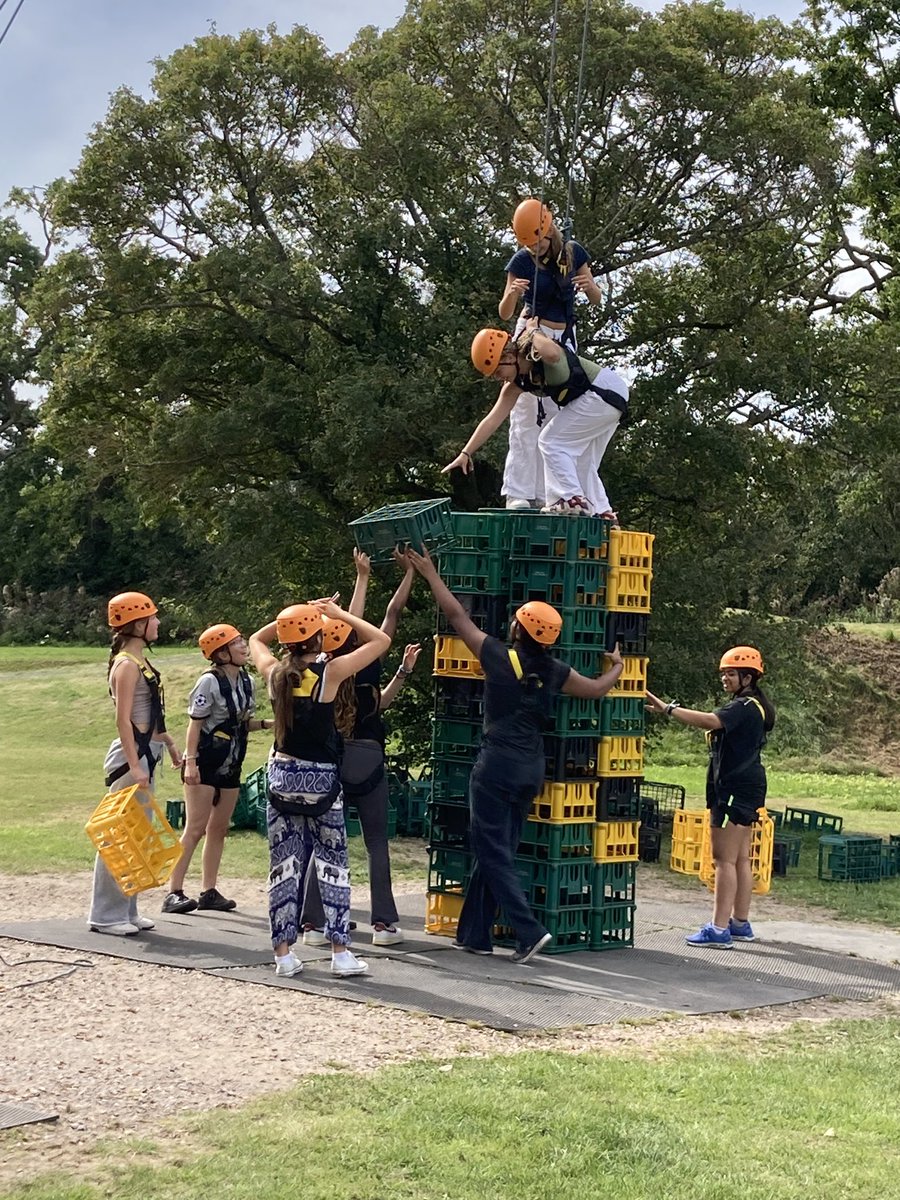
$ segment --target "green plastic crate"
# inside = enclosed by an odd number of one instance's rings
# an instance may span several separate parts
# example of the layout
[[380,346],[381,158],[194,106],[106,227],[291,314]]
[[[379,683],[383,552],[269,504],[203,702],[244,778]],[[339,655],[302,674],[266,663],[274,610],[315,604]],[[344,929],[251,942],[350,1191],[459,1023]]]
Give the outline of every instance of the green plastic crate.
[[171,799],[166,802],[166,819],[173,830],[183,829],[185,821],[185,807],[183,799]]
[[[602,559],[582,559],[571,561],[553,559],[537,560],[530,558],[512,559],[509,564],[509,592],[511,602],[516,605],[532,600],[543,600],[557,608],[595,607],[605,609],[607,602],[607,589],[608,563]],[[602,649],[604,641],[599,644]]]
[[637,863],[632,862],[604,862],[593,864],[591,888],[593,910],[599,910],[611,905],[633,904],[635,899]]
[[573,907],[583,908],[591,904],[591,886],[593,863],[589,858],[575,858],[560,862],[553,862],[545,860],[517,860],[516,865],[520,881],[532,907],[556,910]]
[[468,786],[473,762],[439,758],[433,758],[431,762],[432,801],[444,803],[454,801],[458,804],[468,804]]
[[349,523],[359,550],[369,555],[373,564],[391,562],[394,548],[408,545],[421,553],[425,548],[433,555],[456,544],[451,522],[450,502],[447,498],[389,505],[366,514]]
[[453,758],[466,760],[471,764],[481,743],[483,724],[482,720],[470,721],[453,718],[434,718],[433,722],[432,739],[432,753],[435,758]]
[[631,903],[605,905],[591,912],[589,948],[594,951],[632,947],[634,943],[634,923],[635,905]]
[[606,696],[601,701],[600,736],[643,736],[645,731],[646,717],[646,699],[642,696]]
[[[589,948],[592,912],[589,907],[569,907],[555,910],[534,906],[533,911],[535,918],[543,924],[552,935],[553,941],[542,950],[541,954],[556,954],[583,951]],[[496,945],[514,947],[516,943],[515,931],[507,921],[502,908],[492,934]]]
[[593,822],[555,824],[528,820],[524,825],[516,856],[519,861],[530,860],[561,862],[576,858],[592,859]]
[[479,594],[506,595],[510,585],[510,564],[506,551],[481,551],[455,548],[441,552],[439,560],[440,572],[445,583],[452,592]]
[[586,559],[607,560],[610,529],[610,523],[596,518],[561,519],[558,515],[515,511],[507,517],[510,534],[510,554],[516,558],[539,559],[556,559],[572,563]]
[[466,850],[446,847],[430,847],[429,852],[428,894],[439,894],[464,892],[469,882],[474,866],[474,856]]
[[506,510],[470,512],[451,512],[451,527],[460,549],[485,552],[500,551],[508,556],[511,531],[511,523]]
[[881,881],[882,840],[878,837],[863,835],[824,835],[819,838],[818,879],[825,881],[865,883]]

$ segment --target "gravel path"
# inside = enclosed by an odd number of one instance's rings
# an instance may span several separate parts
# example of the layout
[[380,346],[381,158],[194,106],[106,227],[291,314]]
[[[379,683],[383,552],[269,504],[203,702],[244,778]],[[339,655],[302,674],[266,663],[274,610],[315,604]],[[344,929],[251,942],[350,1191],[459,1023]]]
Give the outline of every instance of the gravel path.
[[[283,1089],[310,1072],[371,1071],[386,1063],[512,1053],[537,1046],[575,1052],[592,1048],[613,1052],[695,1036],[710,1029],[735,1029],[734,1019],[726,1015],[629,1026],[600,1026],[570,1033],[523,1037],[402,1012],[244,984],[203,974],[0,939],[0,1098],[49,1108],[61,1114],[58,1123],[0,1132],[0,1186],[32,1177],[38,1155],[44,1168],[77,1169],[98,1137],[148,1133],[165,1139],[164,1119],[181,1113],[236,1106],[252,1098]],[[0,877],[0,912],[9,915],[33,909],[36,895],[46,918],[83,916],[90,876],[84,875]],[[814,1001],[750,1013],[741,1024],[759,1033],[797,1021],[900,1012],[897,996],[870,1002]],[[264,907],[260,881],[228,883],[240,906],[257,911]],[[160,894],[150,893],[142,907],[147,914],[157,910]],[[64,974],[75,961],[89,964]],[[288,1029],[288,1045],[303,1048],[283,1053]]]

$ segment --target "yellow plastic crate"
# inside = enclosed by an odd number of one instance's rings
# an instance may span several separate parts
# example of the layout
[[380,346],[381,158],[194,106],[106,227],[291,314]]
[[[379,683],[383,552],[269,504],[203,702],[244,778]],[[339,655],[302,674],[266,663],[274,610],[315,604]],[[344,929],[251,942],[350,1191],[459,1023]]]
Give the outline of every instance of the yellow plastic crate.
[[639,861],[639,830],[641,821],[634,821],[604,821],[595,823],[593,833],[593,862],[620,862]]
[[529,816],[530,820],[547,823],[564,823],[587,822],[595,819],[598,782],[579,781],[570,783],[554,782],[546,782],[541,793],[535,799]]
[[693,875],[700,875],[704,831],[704,826],[708,821],[707,810],[689,810],[679,809],[674,812],[670,864],[670,869],[674,872]]
[[425,932],[436,936],[456,937],[458,923],[464,900],[463,893],[447,892],[445,893],[427,893],[426,900]]
[[602,738],[598,746],[598,767],[597,774],[602,778],[643,775],[644,738],[640,737],[615,735]]
[[434,675],[484,679],[484,674],[477,657],[473,655],[460,637],[438,636],[435,641]]
[[86,824],[85,830],[110,873],[123,893],[128,896],[159,886],[168,878],[183,850],[177,836],[151,793],[133,786],[105,795]]
[[[647,689],[649,656],[624,655],[623,660],[623,670],[614,687],[606,694],[611,697],[620,696],[645,696]],[[609,657],[605,655],[603,668],[604,672],[610,668],[611,664]]]
[[[751,827],[751,840],[750,855],[753,884],[752,893],[758,895],[765,895],[769,893],[771,886],[774,843],[774,822],[764,808],[759,810],[760,822]],[[700,880],[713,892],[715,887],[715,866],[712,853],[711,824],[708,809],[704,821],[699,874]]]
[[636,613],[647,613],[651,612],[650,599],[650,591],[652,572],[648,569],[636,569],[623,566],[610,568],[607,584],[607,607],[609,611],[626,611]]
[[652,567],[652,551],[655,535],[622,529],[611,529],[608,551],[608,560],[610,568],[619,567],[649,571]]

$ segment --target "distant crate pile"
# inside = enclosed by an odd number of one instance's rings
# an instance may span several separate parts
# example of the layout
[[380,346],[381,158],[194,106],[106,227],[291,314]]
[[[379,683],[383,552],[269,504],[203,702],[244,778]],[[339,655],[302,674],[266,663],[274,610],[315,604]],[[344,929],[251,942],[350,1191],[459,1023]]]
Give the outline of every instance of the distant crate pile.
[[[480,630],[504,640],[513,612],[528,600],[544,600],[562,612],[563,632],[553,651],[583,675],[597,676],[609,665],[604,656],[618,641],[626,663],[617,685],[601,702],[558,696],[553,729],[545,735],[546,769],[544,788],[534,803],[517,855],[520,877],[536,916],[554,936],[547,953],[633,946],[636,867],[642,848],[640,827],[653,535],[613,529],[599,518],[566,518],[534,512],[484,510],[450,515],[453,544],[439,555],[442,576]],[[480,743],[483,714],[483,674],[479,663],[441,614],[437,617],[430,803],[428,813],[429,863],[426,928],[435,934],[454,935],[473,864],[468,838],[468,779]],[[514,934],[501,911],[494,932],[497,945],[514,945]],[[656,852],[658,857],[659,808],[649,801],[647,813],[655,813]]]

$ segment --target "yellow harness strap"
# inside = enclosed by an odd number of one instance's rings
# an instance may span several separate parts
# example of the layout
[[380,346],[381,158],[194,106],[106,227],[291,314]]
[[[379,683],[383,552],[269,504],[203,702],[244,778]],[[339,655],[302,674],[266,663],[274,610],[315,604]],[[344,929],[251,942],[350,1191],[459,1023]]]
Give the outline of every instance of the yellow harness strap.
[[763,720],[763,723],[765,723],[765,711],[763,706],[759,700],[754,697],[747,697],[758,709]]
[[513,649],[508,649],[509,659],[517,679],[521,681],[524,674],[517,651]]
[[301,679],[300,686],[292,689],[292,695],[295,697],[311,697],[314,689],[319,682],[319,677],[316,673],[309,670],[304,670]]

